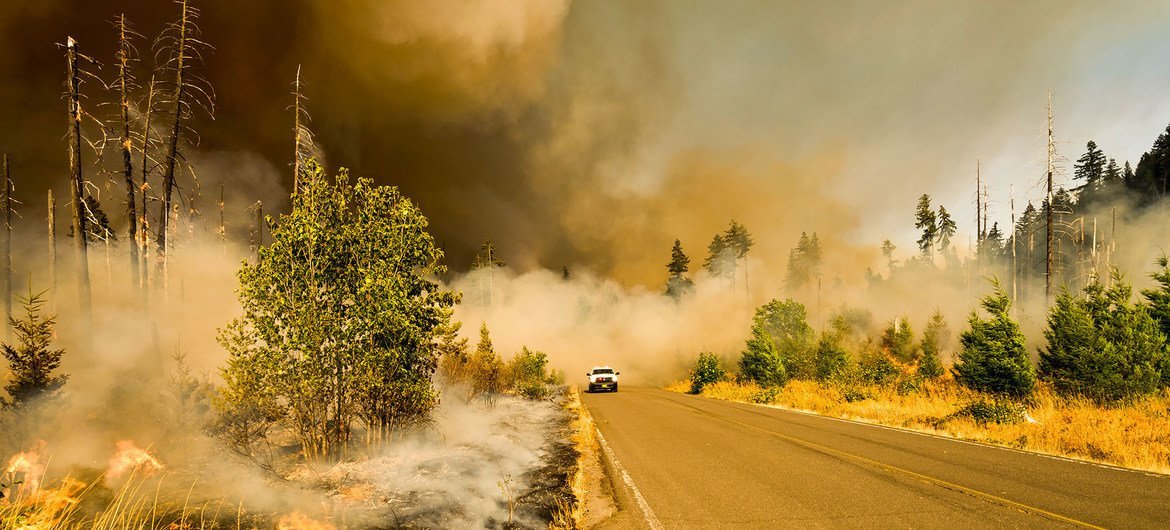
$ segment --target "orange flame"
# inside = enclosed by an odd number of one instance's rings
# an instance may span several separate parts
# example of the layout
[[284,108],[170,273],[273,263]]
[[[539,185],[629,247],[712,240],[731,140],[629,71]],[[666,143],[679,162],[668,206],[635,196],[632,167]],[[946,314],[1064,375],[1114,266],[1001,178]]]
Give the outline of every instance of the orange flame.
[[20,483],[19,492],[30,493],[38,489],[45,473],[45,466],[41,461],[41,453],[46,445],[44,441],[38,441],[31,450],[18,453],[9,459],[4,475],[11,481]]
[[117,453],[110,459],[106,477],[117,478],[129,471],[136,471],[148,476],[165,468],[160,461],[145,450],[138,448],[134,442],[130,440],[117,441]]
[[329,523],[316,521],[299,512],[293,512],[284,516],[278,521],[277,530],[336,530],[335,526]]

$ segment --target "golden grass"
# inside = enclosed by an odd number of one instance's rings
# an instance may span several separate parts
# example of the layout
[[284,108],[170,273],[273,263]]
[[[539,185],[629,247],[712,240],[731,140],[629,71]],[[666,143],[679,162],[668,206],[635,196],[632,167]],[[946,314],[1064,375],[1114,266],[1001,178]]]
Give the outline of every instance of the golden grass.
[[586,492],[586,479],[585,474],[586,458],[599,449],[594,422],[588,411],[581,403],[579,387],[573,385],[568,388],[570,392],[563,408],[572,416],[570,440],[576,449],[577,455],[570,483],[572,499],[558,499],[549,528],[559,530],[580,528],[584,514],[584,508]]
[[[900,395],[891,387],[870,386],[845,388],[811,381],[793,381],[769,395],[756,385],[722,382],[709,385],[701,392],[704,397],[750,403],[766,400],[766,405],[903,428],[935,434],[1154,472],[1170,474],[1170,390],[1114,408],[1103,408],[1087,400],[1060,398],[1044,385],[1038,387],[1027,409],[1031,421],[1015,424],[978,423],[968,416],[954,414],[966,405],[986,397],[961,387],[951,379],[926,384],[916,392]],[[682,392],[689,390],[690,382],[683,381],[668,385],[667,390]],[[855,401],[845,400],[847,391]]]

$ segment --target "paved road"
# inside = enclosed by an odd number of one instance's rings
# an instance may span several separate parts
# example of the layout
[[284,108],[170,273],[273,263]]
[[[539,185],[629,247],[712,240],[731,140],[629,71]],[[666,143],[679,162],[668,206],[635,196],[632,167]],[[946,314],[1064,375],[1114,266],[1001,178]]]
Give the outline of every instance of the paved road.
[[622,510],[621,517],[609,522],[609,527],[690,528],[732,528],[1047,527],[1170,528],[1170,478],[793,412],[695,397],[656,389],[624,387],[618,394],[585,394],[583,399],[602,435],[604,451]]

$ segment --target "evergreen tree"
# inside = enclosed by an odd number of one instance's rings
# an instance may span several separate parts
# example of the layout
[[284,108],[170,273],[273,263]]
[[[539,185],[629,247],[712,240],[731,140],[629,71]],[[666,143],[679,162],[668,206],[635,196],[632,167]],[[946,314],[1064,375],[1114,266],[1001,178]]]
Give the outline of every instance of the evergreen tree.
[[3,388],[10,398],[0,397],[0,406],[17,410],[24,410],[38,401],[42,402],[56,398],[69,376],[54,374],[60,366],[64,350],[51,348],[56,320],[55,316],[43,316],[44,302],[43,293],[35,294],[30,291],[27,296],[18,295],[17,299],[25,311],[25,316],[21,319],[10,317],[9,322],[16,339],[16,344],[4,343],[1,349],[12,375]]
[[851,361],[850,356],[842,344],[845,337],[835,330],[823,334],[817,345],[815,360],[816,378],[821,381],[827,381],[847,371]]
[[[1170,340],[1170,261],[1164,254],[1156,262],[1160,269],[1150,274],[1159,287],[1144,289],[1140,292],[1149,302],[1148,312],[1158,325],[1162,333]],[[1170,354],[1163,356],[1163,361],[1159,368],[1161,374],[1162,386],[1170,387]]]
[[815,333],[807,321],[805,306],[790,299],[784,301],[772,300],[757,309],[753,318],[753,329],[759,328],[769,337],[774,344],[789,377],[804,379],[811,379],[816,375],[813,360]]
[[1040,354],[1040,377],[1050,382],[1060,394],[1085,396],[1102,403],[1116,402],[1136,396],[1151,394],[1161,386],[1166,357],[1166,337],[1145,306],[1131,302],[1132,287],[1114,270],[1112,286],[1106,287],[1095,280],[1084,288],[1084,297],[1075,297],[1066,291],[1060,294],[1050,312],[1045,336],[1049,344]]
[[982,319],[974,310],[968,320],[969,328],[960,334],[961,349],[952,371],[958,383],[974,390],[1014,398],[1023,398],[1031,393],[1035,385],[1035,372],[1024,344],[1024,337],[1017,324],[1010,316],[1011,301],[998,282],[993,280],[994,293],[983,298],[981,304],[990,318]]
[[742,353],[739,365],[741,377],[765,387],[774,386],[782,386],[788,381],[788,374],[783,361],[776,345],[762,323],[758,322],[752,326],[752,337],[747,341],[746,348]]
[[937,215],[938,223],[938,238],[939,248],[944,252],[949,249],[951,240],[957,230],[957,225],[945,208],[941,204]]
[[1122,181],[1122,171],[1114,158],[1109,158],[1107,165],[1102,176],[1104,185],[1111,185]]
[[690,379],[692,384],[690,393],[695,394],[700,394],[703,388],[707,385],[723,380],[725,373],[717,356],[710,352],[706,351],[700,353],[695,366],[690,375]]
[[704,263],[704,268],[708,273],[710,277],[731,279],[736,269],[735,261],[736,257],[736,252],[732,242],[727,241],[724,234],[716,234],[708,247],[708,255]]
[[690,258],[683,251],[680,240],[676,239],[672,248],[670,261],[667,265],[669,276],[666,283],[666,290],[665,294],[677,300],[693,292],[694,286],[693,280],[684,275],[689,271]]
[[918,346],[914,341],[914,333],[908,320],[904,317],[898,317],[893,320],[883,332],[880,342],[881,346],[886,349],[889,354],[903,363],[910,363],[915,361],[919,356]]
[[921,235],[917,243],[923,257],[933,264],[933,246],[938,237],[937,214],[931,209],[931,199],[929,195],[925,194],[920,197],[917,207],[915,227],[921,230]]
[[1087,189],[1097,189],[1104,179],[1106,166],[1106,157],[1094,141],[1090,140],[1087,144],[1085,154],[1078,159],[1074,167],[1074,179],[1082,181]]
[[945,345],[949,340],[949,331],[941,310],[936,309],[926,327],[920,345],[921,357],[918,368],[918,374],[927,379],[936,379],[942,376],[944,371],[941,359],[941,353]]
[[790,251],[787,264],[786,289],[790,292],[795,292],[807,285],[821,275],[822,251],[817,234],[814,232],[811,237],[803,231],[796,247]]
[[888,269],[887,273],[891,273],[896,263],[893,257],[893,254],[897,247],[889,239],[885,239],[881,247],[882,256],[886,259]]
[[1170,181],[1170,125],[1166,130],[1159,136],[1150,150],[1142,155],[1131,177],[1127,182],[1128,186],[1139,194],[1142,204],[1149,204],[1164,197],[1170,189],[1167,188]]
[[728,228],[723,234],[723,238],[728,248],[732,250],[736,259],[745,259],[747,254],[754,245],[754,241],[746,227],[732,219]]
[[486,239],[481,245],[480,249],[473,258],[472,268],[476,270],[488,268],[500,268],[507,264],[498,258],[498,254],[495,246],[491,239]]

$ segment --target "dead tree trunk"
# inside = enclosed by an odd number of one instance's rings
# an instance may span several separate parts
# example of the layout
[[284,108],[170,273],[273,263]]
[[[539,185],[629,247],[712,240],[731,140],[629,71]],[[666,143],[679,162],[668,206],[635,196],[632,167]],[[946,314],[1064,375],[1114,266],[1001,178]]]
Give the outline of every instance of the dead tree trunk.
[[165,271],[168,249],[168,239],[171,208],[182,123],[186,85],[187,56],[189,21],[188,1],[183,0],[181,4],[181,14],[177,29],[178,32],[174,55],[172,59],[175,77],[171,102],[174,106],[171,118],[166,146],[167,150],[164,162],[163,189],[162,203],[160,209],[160,226],[157,232],[156,250],[159,261],[160,269]]
[[1051,91],[1048,95],[1048,127],[1046,197],[1047,204],[1046,227],[1046,257],[1045,280],[1045,299],[1047,305],[1051,300],[1054,253],[1054,206],[1053,202],[1054,192],[1054,167],[1055,145],[1053,139],[1053,120]]
[[142,140],[140,164],[141,172],[141,182],[139,191],[141,198],[141,215],[140,222],[141,234],[140,238],[136,243],[140,248],[140,269],[141,273],[140,284],[144,289],[150,285],[149,276],[149,270],[147,258],[149,241],[148,234],[149,225],[148,220],[148,177],[150,172],[149,163],[150,134],[151,120],[153,113],[155,86],[155,78],[152,76],[148,89]]
[[226,256],[226,240],[227,242],[226,234],[225,211],[224,190],[225,186],[221,181],[218,206],[219,210],[219,223],[218,232],[221,239],[222,252]]
[[76,42],[69,36],[66,47],[69,124],[69,153],[71,169],[71,183],[72,225],[75,242],[80,305],[84,314],[91,309],[91,296],[88,266],[86,217],[83,202],[84,186],[81,167],[81,136],[80,127],[82,116],[79,93],[80,81],[78,76]]
[[128,69],[130,60],[131,48],[125,15],[123,14],[118,17],[117,25],[119,33],[119,47],[116,56],[118,67],[118,76],[117,85],[119,92],[122,125],[121,130],[121,145],[123,164],[123,173],[126,185],[127,199],[128,240],[130,252],[131,286],[141,286],[138,241],[138,218],[136,210],[136,193],[132,163],[132,144],[130,124],[130,103],[128,95],[131,79]]
[[52,304],[55,304],[57,287],[57,271],[56,248],[56,229],[55,218],[56,204],[51,187],[48,191],[48,266],[50,298]]
[[253,252],[258,264],[259,260],[259,252],[263,245],[263,209],[261,201],[257,201],[254,206],[256,218],[256,222],[252,240]]
[[11,330],[8,324],[12,316],[12,197],[13,187],[10,172],[9,157],[6,153],[3,157],[3,168],[4,188],[3,193],[4,217],[3,268],[4,268],[3,287],[5,307],[5,323],[6,337],[11,338],[9,334]]

